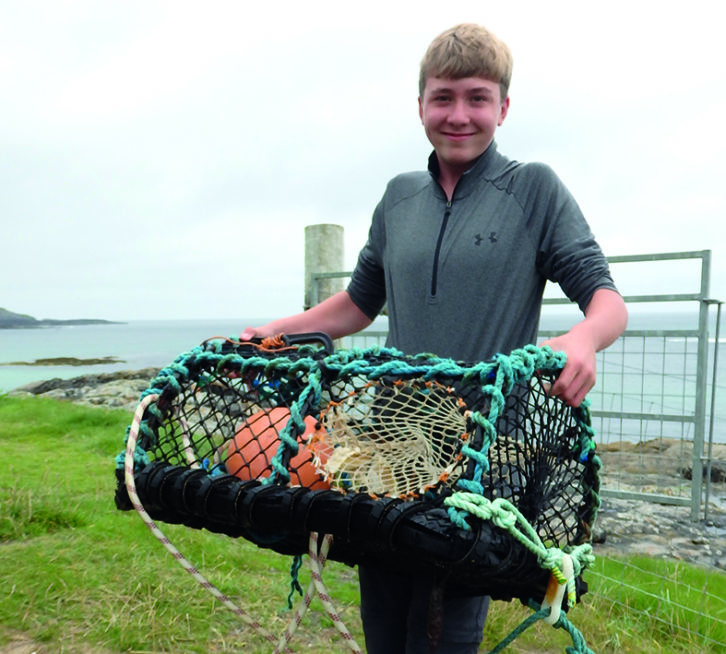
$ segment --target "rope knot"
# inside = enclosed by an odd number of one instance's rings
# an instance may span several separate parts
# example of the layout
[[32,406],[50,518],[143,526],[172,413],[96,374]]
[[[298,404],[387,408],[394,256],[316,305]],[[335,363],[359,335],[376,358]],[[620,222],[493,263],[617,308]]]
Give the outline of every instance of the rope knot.
[[508,531],[510,531],[516,528],[517,520],[517,516],[502,507],[494,506],[492,512],[493,513],[492,522],[497,526]]
[[562,551],[555,548],[550,548],[540,553],[538,557],[538,561],[543,568],[551,570],[553,574],[557,575],[557,573],[561,574]]

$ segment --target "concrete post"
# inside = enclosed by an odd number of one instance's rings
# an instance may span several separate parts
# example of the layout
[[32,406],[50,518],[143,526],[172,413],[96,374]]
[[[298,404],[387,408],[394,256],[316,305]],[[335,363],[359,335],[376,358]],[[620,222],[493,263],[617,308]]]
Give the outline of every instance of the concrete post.
[[341,225],[329,224],[318,224],[305,227],[305,287],[304,308],[305,310],[345,288],[345,279],[341,278],[314,279],[314,274],[325,273],[340,273],[344,271],[344,229]]

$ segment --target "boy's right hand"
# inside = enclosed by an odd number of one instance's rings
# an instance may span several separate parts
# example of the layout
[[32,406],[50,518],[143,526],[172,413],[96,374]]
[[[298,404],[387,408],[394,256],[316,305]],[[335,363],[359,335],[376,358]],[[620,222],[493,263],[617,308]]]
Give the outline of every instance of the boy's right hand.
[[241,333],[239,339],[241,341],[248,341],[254,338],[262,338],[262,336],[259,332],[259,328],[251,327],[246,327]]

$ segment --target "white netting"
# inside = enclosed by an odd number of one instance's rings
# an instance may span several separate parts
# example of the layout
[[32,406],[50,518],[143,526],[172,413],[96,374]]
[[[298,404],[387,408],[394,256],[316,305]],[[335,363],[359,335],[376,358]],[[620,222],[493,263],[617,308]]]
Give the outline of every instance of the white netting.
[[321,420],[323,428],[319,433],[325,439],[329,458],[318,463],[334,488],[391,496],[414,497],[443,481],[451,480],[461,472],[461,445],[468,439],[467,420],[464,404],[454,391],[437,383],[414,380],[398,382],[390,386],[368,384],[351,392],[339,402],[333,404],[324,411]]

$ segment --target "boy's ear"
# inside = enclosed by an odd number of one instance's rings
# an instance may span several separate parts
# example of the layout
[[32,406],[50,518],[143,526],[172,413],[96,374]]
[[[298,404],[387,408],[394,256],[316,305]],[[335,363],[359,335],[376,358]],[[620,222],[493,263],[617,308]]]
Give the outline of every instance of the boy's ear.
[[418,100],[418,106],[419,116],[422,123],[423,123],[423,106],[422,99],[419,95]]
[[501,126],[508,112],[509,107],[510,103],[510,99],[508,95],[501,104],[499,120],[498,121],[498,126]]

